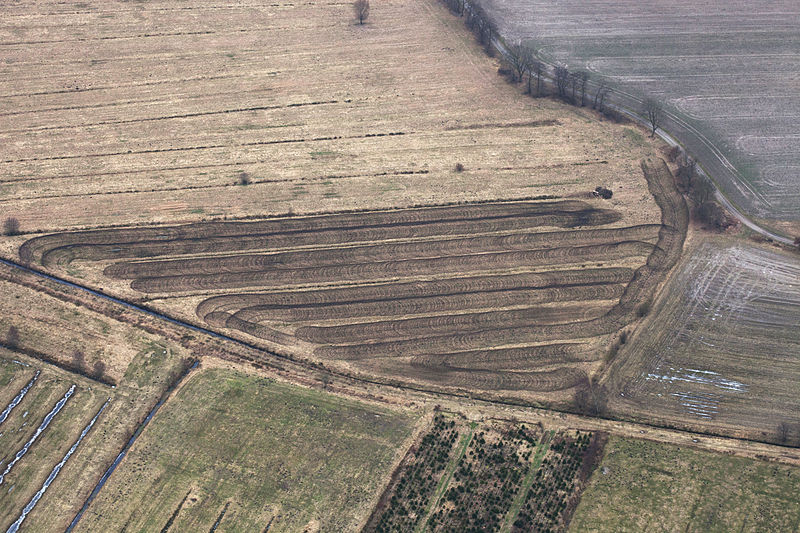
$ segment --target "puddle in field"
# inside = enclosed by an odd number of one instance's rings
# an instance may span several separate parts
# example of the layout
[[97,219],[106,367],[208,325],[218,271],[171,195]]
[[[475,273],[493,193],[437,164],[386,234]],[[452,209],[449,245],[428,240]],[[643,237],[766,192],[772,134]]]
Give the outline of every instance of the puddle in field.
[[[668,373],[663,374],[657,373],[650,373],[646,375],[645,379],[649,381],[656,381],[668,383],[682,382],[704,384],[711,385],[721,389],[737,392],[745,392],[747,389],[747,385],[738,381],[726,379],[716,372],[704,370],[677,368],[670,367]],[[660,366],[656,371],[660,372]]]
[[[724,378],[718,372],[690,368],[670,367],[663,371],[659,365],[654,372],[645,375],[645,380],[668,384],[675,384],[686,383],[712,386],[721,391],[740,392],[747,392],[747,385],[738,381]],[[720,402],[723,398],[721,393],[694,391],[695,392],[681,391],[679,392],[669,392],[668,395],[677,399],[680,404],[688,414],[705,419],[713,419],[719,411]],[[658,396],[663,396],[659,392]]]

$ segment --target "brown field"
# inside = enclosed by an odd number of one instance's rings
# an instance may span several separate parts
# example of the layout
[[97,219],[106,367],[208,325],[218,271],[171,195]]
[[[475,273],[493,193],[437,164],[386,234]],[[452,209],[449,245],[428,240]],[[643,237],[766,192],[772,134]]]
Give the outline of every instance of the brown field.
[[[527,99],[495,73],[497,65],[477,46],[459,21],[434,0],[407,0],[374,5],[367,25],[355,25],[349,3],[250,4],[198,1],[189,9],[166,0],[142,3],[89,1],[74,5],[50,0],[4,5],[0,34],[4,63],[0,69],[1,110],[0,213],[20,219],[23,232],[102,226],[197,221],[214,218],[331,211],[548,195],[564,197],[604,185],[614,190],[613,206],[626,206],[627,224],[657,223],[657,211],[638,170],[639,160],[655,152],[634,130],[603,123],[589,111],[572,109],[550,101]],[[251,184],[236,185],[243,172]],[[464,165],[463,173],[453,170],[458,161]]]
[[636,308],[651,295],[680,254],[687,223],[686,208],[664,163],[642,165],[651,191],[662,210],[662,224],[622,226],[623,213],[605,206],[602,200],[514,201],[238,222],[219,222],[159,228],[138,228],[57,234],[28,240],[19,251],[24,260],[66,270],[73,264],[104,266],[102,282],[122,279],[131,286],[121,291],[160,299],[157,304],[172,312],[179,311],[184,300],[215,292],[196,306],[196,316],[207,324],[255,337],[270,347],[366,374],[417,381],[434,386],[485,391],[510,391],[517,395],[561,394],[581,383],[604,355],[601,341],[637,319]]

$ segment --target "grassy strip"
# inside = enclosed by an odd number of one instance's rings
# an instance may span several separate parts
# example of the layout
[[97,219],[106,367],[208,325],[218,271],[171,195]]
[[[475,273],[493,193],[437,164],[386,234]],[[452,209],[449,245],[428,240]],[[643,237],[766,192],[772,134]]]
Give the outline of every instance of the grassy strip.
[[536,450],[528,472],[523,482],[523,486],[516,496],[506,517],[505,522],[499,531],[502,533],[509,533],[520,510],[526,499],[536,473],[541,465],[543,459],[549,448],[550,442],[556,431],[551,430],[543,437]]
[[462,437],[458,453],[453,456],[440,480],[438,485],[424,515],[415,528],[415,533],[420,533],[424,531],[431,515],[448,486],[454,472],[462,457],[464,456],[473,436],[476,423],[470,423],[468,432]]

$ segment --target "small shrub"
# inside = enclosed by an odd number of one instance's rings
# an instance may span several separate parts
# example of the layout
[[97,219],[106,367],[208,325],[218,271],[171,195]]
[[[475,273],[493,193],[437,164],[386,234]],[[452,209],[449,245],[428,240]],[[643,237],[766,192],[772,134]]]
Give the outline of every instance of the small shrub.
[[238,179],[237,184],[240,185],[245,186],[250,184],[251,183],[251,179],[248,173],[246,172],[242,172],[238,175]]
[[639,305],[636,311],[637,316],[640,318],[647,316],[650,312],[652,303],[648,300]]
[[6,340],[5,345],[12,349],[16,349],[19,348],[19,333],[18,329],[14,326],[10,326],[6,336]]
[[11,236],[19,234],[20,230],[20,224],[18,219],[14,217],[9,217],[5,219],[3,226],[4,228],[4,235]]
[[593,193],[597,197],[605,199],[611,199],[613,196],[613,191],[607,188],[601,186],[597,186]]
[[628,332],[626,331],[622,331],[619,337],[619,341],[620,345],[624,345],[627,343],[628,337]]
[[460,162],[455,165],[455,171],[460,173],[464,171],[464,165]]

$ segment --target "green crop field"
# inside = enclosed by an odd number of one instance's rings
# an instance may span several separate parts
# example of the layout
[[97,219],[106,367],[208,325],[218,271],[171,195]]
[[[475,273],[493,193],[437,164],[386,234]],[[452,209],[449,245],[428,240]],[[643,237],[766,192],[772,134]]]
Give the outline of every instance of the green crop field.
[[262,531],[270,523],[269,532],[313,530],[328,531],[352,531],[366,519],[383,477],[388,475],[396,454],[404,451],[402,444],[410,437],[415,417],[339,398],[323,392],[304,389],[233,371],[211,369],[196,373],[152,421],[81,521],[79,531],[158,531],[167,526],[172,531],[208,531],[219,520],[218,531]]
[[644,441],[611,437],[606,447],[606,454],[588,485],[569,529],[576,532],[633,532],[652,531],[675,532],[796,532],[800,526],[800,501],[796,498],[800,488],[800,470],[789,466]]

